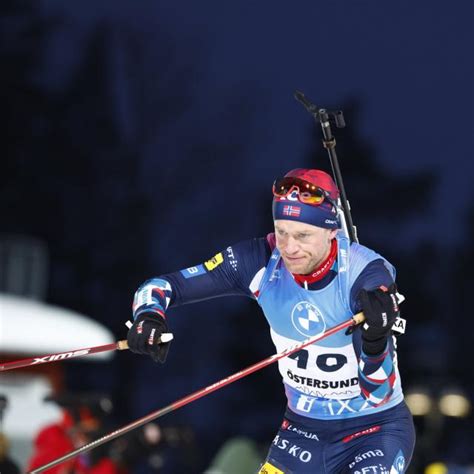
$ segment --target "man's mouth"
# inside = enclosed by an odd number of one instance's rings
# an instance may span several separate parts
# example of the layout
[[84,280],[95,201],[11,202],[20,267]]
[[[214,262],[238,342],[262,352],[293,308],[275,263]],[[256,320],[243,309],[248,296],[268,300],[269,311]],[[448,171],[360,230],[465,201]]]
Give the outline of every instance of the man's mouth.
[[303,256],[297,257],[295,257],[285,256],[286,259],[291,262],[297,262],[303,260],[304,258]]

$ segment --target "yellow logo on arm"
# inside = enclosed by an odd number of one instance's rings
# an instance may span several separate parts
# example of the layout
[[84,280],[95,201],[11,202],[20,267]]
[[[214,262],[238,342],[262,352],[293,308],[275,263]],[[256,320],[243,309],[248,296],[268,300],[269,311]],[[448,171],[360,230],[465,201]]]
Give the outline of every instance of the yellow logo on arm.
[[223,256],[221,252],[220,252],[213,257],[209,260],[204,263],[204,265],[208,271],[212,271],[213,270],[219,265],[224,262],[223,261]]
[[284,471],[281,470],[272,465],[271,463],[267,462],[261,467],[261,468],[258,474],[285,474]]

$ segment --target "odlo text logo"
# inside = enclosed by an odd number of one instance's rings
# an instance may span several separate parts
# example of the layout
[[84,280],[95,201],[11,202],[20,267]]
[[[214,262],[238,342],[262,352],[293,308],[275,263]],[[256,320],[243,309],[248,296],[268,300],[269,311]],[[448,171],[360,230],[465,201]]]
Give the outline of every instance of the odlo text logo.
[[308,463],[311,459],[312,455],[309,451],[305,450],[298,446],[289,442],[287,439],[281,438],[278,434],[273,441],[273,445],[282,450],[283,450],[292,456],[299,459],[302,463]]

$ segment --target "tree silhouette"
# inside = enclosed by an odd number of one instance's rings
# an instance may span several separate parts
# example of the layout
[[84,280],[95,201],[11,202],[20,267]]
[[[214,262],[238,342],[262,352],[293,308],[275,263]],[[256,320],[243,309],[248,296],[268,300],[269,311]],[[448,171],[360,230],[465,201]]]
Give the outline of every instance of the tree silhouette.
[[[431,198],[436,182],[436,175],[430,171],[414,173],[407,176],[397,176],[390,172],[376,157],[377,153],[383,153],[382,149],[377,152],[368,139],[362,138],[359,128],[360,120],[360,111],[363,107],[359,100],[353,98],[345,101],[342,108],[346,122],[346,128],[338,129],[333,124],[333,133],[336,139],[336,148],[348,198],[352,206],[353,221],[360,227],[360,239],[367,244],[388,239],[389,245],[397,240],[390,235],[398,236],[400,227],[411,218],[418,216],[430,206]],[[310,130],[312,141],[306,160],[308,166],[321,168],[332,174],[328,156],[321,143],[322,136],[320,127],[313,123]]]

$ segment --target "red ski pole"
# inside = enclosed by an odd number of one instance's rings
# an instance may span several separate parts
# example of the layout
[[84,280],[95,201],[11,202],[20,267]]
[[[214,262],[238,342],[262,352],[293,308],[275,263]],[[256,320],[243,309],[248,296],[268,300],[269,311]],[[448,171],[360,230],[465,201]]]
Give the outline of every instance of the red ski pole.
[[[116,350],[128,350],[128,345],[127,340],[120,340],[120,341],[109,344],[87,348],[80,349],[59,353],[41,356],[9,362],[0,363],[0,372],[19,368],[37,365],[46,363],[55,362],[78,357],[91,354]],[[170,333],[163,333],[159,341],[157,342],[165,343],[171,341],[174,336]]]
[[91,450],[99,446],[167,414],[228,385],[279,360],[300,350],[305,347],[353,325],[363,322],[365,318],[362,311],[344,322],[327,330],[321,334],[309,338],[279,353],[277,353],[245,369],[193,393],[163,408],[153,412],[100,438],[77,449],[59,458],[29,472],[29,474],[36,474],[55,466],[75,457],[80,454]]
[[117,342],[109,344],[86,348],[74,350],[66,352],[52,354],[29,358],[10,362],[0,362],[0,371],[4,371],[47,363],[65,360],[91,354],[110,351],[113,350],[125,350],[129,348],[126,340],[122,340]]

